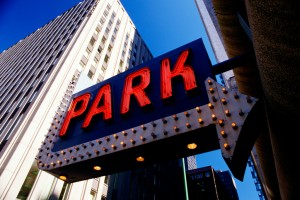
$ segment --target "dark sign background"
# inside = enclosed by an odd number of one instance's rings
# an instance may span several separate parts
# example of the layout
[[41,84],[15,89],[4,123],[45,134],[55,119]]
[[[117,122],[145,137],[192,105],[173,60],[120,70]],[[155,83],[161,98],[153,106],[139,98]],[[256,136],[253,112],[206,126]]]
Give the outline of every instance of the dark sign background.
[[[133,68],[93,86],[79,92],[73,95],[73,98],[81,95],[85,93],[90,93],[91,97],[88,107],[84,115],[78,117],[71,120],[65,137],[58,139],[54,145],[52,151],[57,151],[113,134],[146,123],[199,106],[209,103],[204,82],[207,77],[215,78],[214,77],[211,72],[211,64],[203,43],[202,39],[199,39],[192,42],[167,53]],[[197,88],[191,92],[187,93],[184,89],[183,81],[181,77],[172,78],[173,98],[166,102],[162,101],[160,95],[160,65],[162,60],[166,58],[170,59],[172,69],[182,51],[188,49],[192,50],[186,63],[192,67],[195,74],[197,84]],[[150,83],[146,90],[145,90],[152,103],[151,107],[141,108],[134,97],[131,98],[130,111],[126,116],[120,116],[120,107],[124,83],[126,76],[131,73],[145,67],[150,67]],[[100,88],[104,85],[109,83],[111,85],[112,95],[113,119],[109,121],[103,121],[102,114],[94,116],[88,129],[82,129],[81,127],[86,114]]]

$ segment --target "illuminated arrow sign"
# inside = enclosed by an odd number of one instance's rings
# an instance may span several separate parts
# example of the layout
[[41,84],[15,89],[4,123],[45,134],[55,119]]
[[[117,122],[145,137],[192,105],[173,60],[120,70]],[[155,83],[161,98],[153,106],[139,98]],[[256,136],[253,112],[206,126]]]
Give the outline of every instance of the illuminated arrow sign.
[[71,106],[62,123],[55,120],[37,156],[38,167],[58,177],[62,175],[67,176],[67,182],[74,182],[130,169],[143,165],[139,162],[147,163],[201,153],[221,148],[223,158],[229,163],[235,156],[237,142],[246,118],[257,100],[251,97],[243,95],[236,91],[232,91],[216,83],[210,72],[210,64],[201,39],[193,42],[142,65],[119,75],[102,83],[75,94]]

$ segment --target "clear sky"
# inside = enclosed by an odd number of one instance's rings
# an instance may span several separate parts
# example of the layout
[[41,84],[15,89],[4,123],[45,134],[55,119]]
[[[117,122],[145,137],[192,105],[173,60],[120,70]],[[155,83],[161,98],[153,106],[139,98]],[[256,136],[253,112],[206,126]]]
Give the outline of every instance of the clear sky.
[[[155,57],[167,52],[199,38],[202,38],[213,63],[215,62],[199,13],[193,0],[120,0],[131,18],[137,29],[152,53]],[[6,49],[44,25],[68,9],[77,4],[81,0],[0,0],[0,52]],[[249,168],[247,168],[243,182],[234,178],[237,187],[240,200],[254,200],[259,199],[255,188],[254,181],[251,176]],[[211,165],[217,170],[229,170],[226,164],[223,160],[220,151],[215,151],[197,156],[197,163],[198,167],[208,166]]]

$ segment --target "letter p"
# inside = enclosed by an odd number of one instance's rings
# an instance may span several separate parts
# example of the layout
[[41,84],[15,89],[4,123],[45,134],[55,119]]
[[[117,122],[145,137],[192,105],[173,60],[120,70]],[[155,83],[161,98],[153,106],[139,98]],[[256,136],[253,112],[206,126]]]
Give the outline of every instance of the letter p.
[[[69,109],[66,117],[64,121],[60,130],[59,135],[61,137],[65,136],[67,130],[70,122],[72,118],[78,117],[79,116],[83,114],[86,109],[88,105],[89,100],[91,95],[88,93],[87,93],[73,99],[72,103]],[[79,108],[77,108],[80,102],[81,104]]]

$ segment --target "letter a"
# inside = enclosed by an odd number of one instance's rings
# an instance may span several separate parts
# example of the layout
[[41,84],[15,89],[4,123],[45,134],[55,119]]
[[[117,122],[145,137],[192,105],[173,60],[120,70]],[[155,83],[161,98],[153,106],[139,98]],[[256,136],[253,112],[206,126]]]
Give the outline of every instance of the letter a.
[[[99,90],[99,91],[93,102],[93,103],[84,121],[82,127],[85,128],[89,126],[90,122],[94,115],[101,113],[103,113],[103,119],[106,120],[112,118],[112,113],[111,88],[109,84],[105,85]],[[103,105],[100,105],[99,107],[99,102],[100,102],[103,97]]]

